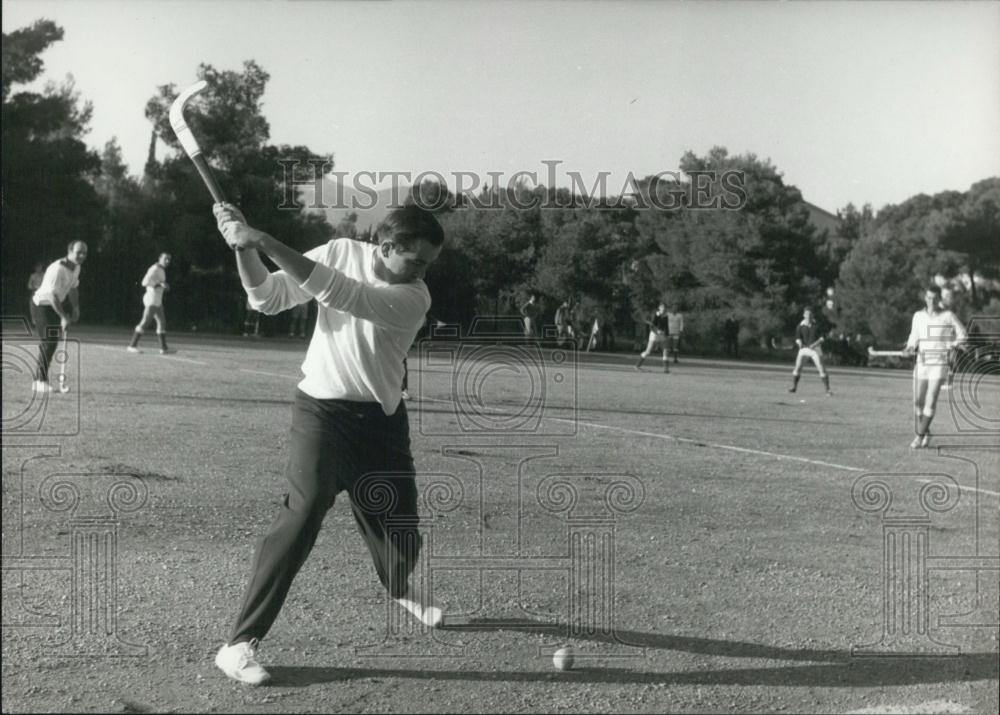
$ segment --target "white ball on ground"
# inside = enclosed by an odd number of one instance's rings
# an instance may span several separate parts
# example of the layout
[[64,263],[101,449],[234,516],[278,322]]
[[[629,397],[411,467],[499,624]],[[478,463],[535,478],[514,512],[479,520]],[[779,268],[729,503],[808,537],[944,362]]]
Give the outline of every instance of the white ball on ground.
[[564,647],[557,650],[553,655],[553,663],[556,669],[563,671],[571,670],[574,662],[574,655],[572,649],[568,647]]

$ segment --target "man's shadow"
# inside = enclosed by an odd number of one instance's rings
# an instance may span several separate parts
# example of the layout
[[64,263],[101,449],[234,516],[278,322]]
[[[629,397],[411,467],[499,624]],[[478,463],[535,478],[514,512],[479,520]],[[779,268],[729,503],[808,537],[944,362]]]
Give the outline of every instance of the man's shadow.
[[[843,650],[795,649],[753,643],[631,631],[616,631],[613,635],[595,634],[573,635],[573,639],[659,650],[671,650],[730,658],[749,658],[765,660],[805,661],[807,665],[656,672],[645,672],[623,667],[590,667],[583,665],[567,672],[521,671],[434,670],[415,668],[270,667],[273,686],[301,687],[314,684],[374,677],[443,680],[517,682],[543,682],[555,679],[584,682],[680,685],[751,685],[801,687],[863,687],[970,681],[996,679],[1000,673],[1000,658],[996,652],[969,653],[952,656],[909,656],[855,657]],[[570,632],[565,624],[541,621],[511,621],[507,619],[478,619],[465,624],[443,626],[445,632],[494,632],[504,630],[540,631],[564,634]]]

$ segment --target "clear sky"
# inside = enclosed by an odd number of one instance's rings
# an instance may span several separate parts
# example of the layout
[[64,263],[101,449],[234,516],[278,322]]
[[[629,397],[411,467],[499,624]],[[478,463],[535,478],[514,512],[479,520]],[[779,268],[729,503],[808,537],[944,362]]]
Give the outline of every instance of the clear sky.
[[369,2],[188,0],[4,0],[3,25],[6,33],[44,16],[65,27],[65,39],[44,53],[45,79],[60,80],[72,72],[82,97],[94,103],[89,142],[98,148],[115,135],[134,174],[142,171],[151,129],[142,109],[159,84],[191,84],[200,61],[233,71],[252,58],[272,75],[264,99],[273,143],[303,144],[320,153],[334,153],[339,171],[538,171],[544,184],[544,160],[562,160],[561,170],[644,175],[675,169],[686,149],[703,155],[714,145],[770,159],[807,199],[833,212],[851,202],[881,207],[920,193],[967,189],[975,181],[1000,174],[1000,2],[873,2]]

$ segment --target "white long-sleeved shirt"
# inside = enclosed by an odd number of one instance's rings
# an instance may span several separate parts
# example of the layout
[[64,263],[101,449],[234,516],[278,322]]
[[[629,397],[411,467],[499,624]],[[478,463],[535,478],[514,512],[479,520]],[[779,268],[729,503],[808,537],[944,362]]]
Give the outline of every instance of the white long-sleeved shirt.
[[925,308],[913,314],[911,332],[907,341],[908,348],[917,350],[919,360],[926,365],[948,365],[948,350],[966,339],[966,331],[963,325],[951,311],[945,310],[930,315]]
[[379,403],[387,416],[395,413],[401,399],[404,359],[423,322],[431,303],[429,291],[422,280],[400,284],[390,284],[377,278],[374,271],[375,246],[341,237],[309,251],[304,255],[317,263],[307,281],[300,285],[283,271],[271,272],[262,284],[246,291],[252,307],[267,314],[275,314],[315,298],[319,305],[317,321],[302,368],[304,377],[297,387],[316,399],[340,399]]
[[146,306],[161,306],[164,292],[163,286],[166,282],[166,271],[158,262],[149,268],[144,276],[141,284],[146,289],[143,298],[143,304]]
[[71,290],[78,287],[81,266],[66,258],[52,262],[47,268],[40,286],[33,295],[33,301],[37,306],[61,304],[65,301]]

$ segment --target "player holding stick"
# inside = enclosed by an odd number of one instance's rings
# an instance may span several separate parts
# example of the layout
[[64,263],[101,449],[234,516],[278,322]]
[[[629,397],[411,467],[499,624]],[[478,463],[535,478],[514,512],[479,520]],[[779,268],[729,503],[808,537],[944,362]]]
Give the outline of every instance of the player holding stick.
[[914,313],[911,324],[911,331],[904,351],[904,355],[917,355],[914,370],[914,406],[916,422],[916,435],[910,445],[911,448],[927,448],[930,442],[929,427],[933,419],[940,390],[948,376],[950,351],[967,339],[965,328],[955,315],[941,306],[941,289],[936,285],[931,285],[924,293],[925,308]]
[[[417,527],[417,495],[406,405],[400,400],[404,358],[423,323],[431,301],[422,275],[439,255],[445,234],[432,214],[414,204],[393,210],[376,231],[377,247],[343,237],[301,254],[264,232],[249,227],[236,207],[222,203],[214,206],[219,229],[236,252],[237,269],[251,304],[270,315],[315,298],[318,304],[317,322],[302,368],[304,376],[295,393],[286,477],[290,486],[276,518],[257,549],[245,597],[228,641],[219,649],[215,663],[229,678],[256,685],[271,678],[255,659],[257,645],[273,625],[294,578],[313,547],[323,519],[338,493],[347,490],[356,522],[369,549],[381,583],[398,603],[430,627],[440,623],[441,612],[410,592],[408,580],[419,555],[421,540]],[[263,252],[282,269],[270,274],[258,254]]]
[[177,352],[168,348],[166,340],[166,326],[165,311],[163,307],[163,293],[170,289],[166,279],[166,271],[172,260],[171,254],[165,252],[160,254],[157,261],[148,269],[143,278],[141,284],[145,289],[142,301],[144,308],[140,322],[135,327],[133,336],[127,350],[131,353],[141,353],[138,344],[144,332],[145,327],[151,320],[155,320],[157,336],[160,344],[160,354],[166,354]]
[[[69,243],[66,257],[52,263],[47,267],[41,284],[34,294],[32,299],[38,310],[35,328],[39,343],[38,362],[33,383],[33,392],[52,393],[49,381],[49,370],[52,359],[57,349],[60,335],[64,337],[69,325],[79,319],[79,301],[78,292],[80,269],[88,254],[87,244],[79,240]],[[58,333],[53,329],[59,325]]]
[[803,311],[803,319],[796,329],[796,344],[799,348],[793,370],[793,385],[789,389],[789,393],[795,393],[798,385],[802,368],[807,359],[811,359],[816,366],[825,388],[827,396],[833,396],[829,380],[823,364],[822,344],[824,339],[815,323],[811,309],[807,308]]
[[641,353],[635,367],[636,371],[641,369],[644,359],[657,349],[662,350],[663,372],[669,374],[669,320],[665,303],[660,303],[651,318],[644,321],[650,328],[646,349]]

